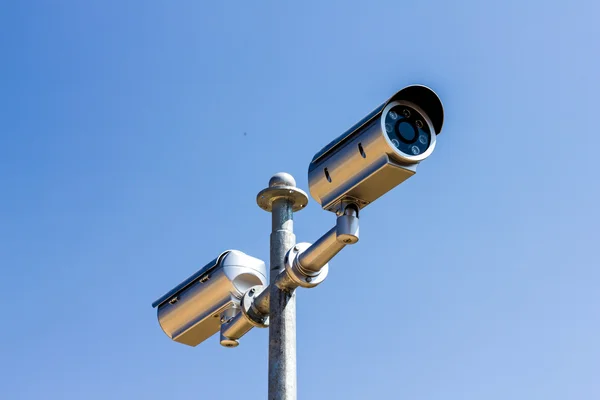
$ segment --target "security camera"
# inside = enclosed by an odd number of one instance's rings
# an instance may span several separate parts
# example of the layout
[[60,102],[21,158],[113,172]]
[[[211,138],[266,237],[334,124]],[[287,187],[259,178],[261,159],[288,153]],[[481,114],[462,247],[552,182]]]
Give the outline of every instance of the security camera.
[[317,153],[310,164],[308,175],[310,193],[323,209],[342,214],[346,204],[352,204],[361,209],[374,201],[416,173],[416,166],[431,154],[435,148],[437,135],[441,132],[443,121],[443,107],[439,98],[431,89],[420,85],[412,85],[401,90]]
[[241,298],[250,288],[257,286],[265,286],[267,282],[266,266],[263,261],[236,250],[230,250],[224,252],[187,279],[153,303],[152,307],[157,308],[158,321],[163,330],[172,340],[191,346],[196,346],[220,330],[221,324],[238,312]]

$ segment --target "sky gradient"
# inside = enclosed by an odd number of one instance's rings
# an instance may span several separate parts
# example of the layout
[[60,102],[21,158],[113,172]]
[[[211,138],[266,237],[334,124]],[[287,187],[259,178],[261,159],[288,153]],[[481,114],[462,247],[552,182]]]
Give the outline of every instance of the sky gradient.
[[[0,100],[0,289],[5,300],[0,332],[0,397],[4,399],[265,399],[267,391],[267,331],[254,329],[233,350],[220,347],[217,335],[194,349],[169,340],[160,329],[151,303],[225,249],[236,248],[268,262],[270,215],[258,208],[254,198],[275,172],[288,171],[307,192],[307,166],[315,153],[400,88],[413,83],[427,84],[439,94],[445,106],[445,124],[435,151],[412,178],[361,212],[361,242],[342,251],[330,264],[329,278],[315,289],[297,291],[298,391],[300,399],[580,400],[600,398],[600,313],[598,238],[600,188],[597,127],[600,60],[600,7],[597,2],[517,1],[494,2],[466,1],[277,2],[9,1],[0,4],[1,83]],[[314,241],[336,222],[311,199],[307,208],[294,216],[297,241]]]

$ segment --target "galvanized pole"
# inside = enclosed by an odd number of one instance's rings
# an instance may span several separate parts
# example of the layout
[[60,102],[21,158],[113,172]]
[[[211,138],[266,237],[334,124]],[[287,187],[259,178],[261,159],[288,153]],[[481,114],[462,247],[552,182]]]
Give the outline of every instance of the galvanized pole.
[[270,238],[270,282],[269,349],[268,400],[295,400],[297,396],[296,351],[296,298],[294,290],[281,290],[275,283],[280,272],[284,271],[284,261],[286,253],[295,245],[295,236],[293,232],[293,212],[303,208],[308,203],[308,198],[305,193],[296,187],[296,183],[293,177],[286,173],[278,173],[270,179],[268,188],[260,192],[257,197],[257,201],[260,207],[272,213],[272,232]]

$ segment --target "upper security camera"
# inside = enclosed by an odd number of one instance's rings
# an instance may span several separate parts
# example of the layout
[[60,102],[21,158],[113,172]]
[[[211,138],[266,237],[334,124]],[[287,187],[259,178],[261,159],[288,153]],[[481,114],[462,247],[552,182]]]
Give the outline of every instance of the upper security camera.
[[345,204],[353,204],[359,208],[363,208],[416,173],[417,164],[428,157],[434,150],[437,136],[441,131],[443,123],[443,106],[437,95],[429,88],[419,85],[413,85],[402,89],[360,121],[317,153],[310,164],[308,178],[311,196],[325,209],[340,214],[344,212]]
[[152,304],[157,310],[159,323],[164,332],[173,340],[191,346],[195,346],[219,331],[223,321],[239,312],[240,300],[246,291],[252,287],[259,285],[266,286],[266,266],[264,262],[239,251],[231,250],[224,252],[208,264]]

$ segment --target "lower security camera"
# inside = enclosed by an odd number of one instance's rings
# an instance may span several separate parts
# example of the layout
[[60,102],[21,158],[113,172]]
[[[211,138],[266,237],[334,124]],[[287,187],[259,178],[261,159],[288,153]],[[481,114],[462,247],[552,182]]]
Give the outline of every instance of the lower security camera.
[[402,89],[380,106],[316,154],[309,166],[308,179],[311,196],[325,209],[340,214],[344,212],[344,204],[351,203],[362,209],[416,173],[417,165],[432,154],[436,144],[437,135],[441,132],[443,121],[443,106],[437,95],[430,89],[424,86],[414,85]]
[[238,308],[242,296],[250,288],[257,285],[266,285],[267,281],[266,265],[263,261],[236,250],[230,250],[224,252],[205,266],[152,304],[157,310],[158,320],[162,329],[172,340],[191,346],[196,346],[220,330],[221,322],[221,316],[234,308]]

